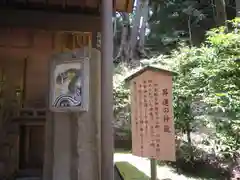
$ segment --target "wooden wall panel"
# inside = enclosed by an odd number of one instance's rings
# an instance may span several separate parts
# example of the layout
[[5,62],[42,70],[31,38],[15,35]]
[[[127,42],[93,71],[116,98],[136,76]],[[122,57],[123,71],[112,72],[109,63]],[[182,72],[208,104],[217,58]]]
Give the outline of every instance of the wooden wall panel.
[[36,50],[36,54],[37,53],[41,51],[42,53],[40,54],[45,53],[50,53],[52,48],[53,48],[53,33],[45,31],[37,31],[34,33],[33,44],[34,54]]
[[115,5],[114,9],[116,9],[116,11],[131,13],[133,10],[134,0],[115,0]]
[[23,65],[21,61],[16,61],[14,67],[10,60],[9,62],[8,59],[5,59],[1,58],[0,65],[1,71],[4,70],[5,79],[3,89],[3,95],[5,99],[11,100],[15,98],[15,89],[17,89],[20,85],[21,80],[22,76],[22,69]]
[[[5,39],[10,39],[9,44],[16,44],[19,46],[0,46],[0,67],[5,67],[7,70],[7,74],[8,78],[7,83],[8,90],[6,96],[14,96],[14,89],[19,86],[23,77],[23,73],[24,59],[27,58],[27,75],[26,82],[25,97],[27,102],[41,101],[45,104],[47,99],[48,93],[48,75],[49,61],[52,54],[56,53],[54,48],[54,35],[56,32],[45,31],[35,30],[26,30],[24,33],[22,29],[11,31],[15,34],[6,35]],[[27,44],[29,35],[28,34],[29,32],[32,36],[32,40],[31,45],[26,48],[21,48]],[[93,42],[95,38],[95,33],[93,33]],[[0,39],[4,40],[4,36],[0,36]],[[20,41],[22,42],[15,42],[15,39]],[[3,33],[6,30],[0,29]]]
[[28,65],[27,80],[27,85],[26,89],[27,95],[27,101],[39,101],[46,102],[47,97],[48,93],[48,62],[50,58],[52,51],[52,40],[53,42],[52,33],[50,32],[36,32],[34,38],[34,44],[30,57]]
[[33,38],[31,30],[27,29],[19,28],[12,28],[11,30],[10,28],[10,32],[9,36],[10,38],[8,39],[10,43],[10,47],[11,46],[22,48],[31,48],[32,44],[32,38]]
[[62,2],[64,1],[54,0],[48,0],[49,4],[56,5],[62,5]]
[[30,30],[27,30],[19,28],[1,28],[0,31],[0,46],[5,46],[10,47],[10,46],[14,47],[25,48],[30,48],[31,45],[32,47],[32,35]]
[[85,1],[86,6],[90,7],[91,8],[97,8],[98,7],[98,3],[97,5],[96,0],[85,0],[86,2]]
[[28,0],[29,3],[45,3],[45,1],[43,0]]
[[[52,32],[36,31],[31,31],[34,35],[32,41],[32,45],[27,48],[21,48],[21,46],[26,45],[27,39],[28,30],[24,31],[24,33],[19,33],[23,31],[19,31],[15,30],[11,35],[11,37],[7,36],[8,39],[12,39],[8,42],[11,44],[15,43],[15,46],[8,46],[0,47],[0,67],[3,67],[6,71],[7,80],[6,85],[7,90],[5,96],[14,98],[16,87],[21,85],[23,76],[24,59],[27,58],[27,67],[26,90],[25,88],[27,102],[41,101],[46,104],[46,100],[48,93],[48,62],[52,52]],[[16,40],[19,41],[17,45],[16,44]]]
[[[92,15],[94,14],[98,16],[100,15],[99,13],[100,9],[98,8],[101,4],[101,0],[12,0],[10,4],[0,1],[0,4],[3,4],[8,6],[13,7],[20,4],[30,9],[38,7],[39,8],[43,10],[44,9],[52,9],[52,8],[56,10],[56,8],[59,10],[66,10],[70,7],[74,7],[75,10],[71,9],[77,13],[84,13],[84,10],[89,9],[91,9],[93,13]],[[112,0],[115,5],[113,9],[118,11],[123,12],[131,13],[133,9],[134,0]],[[82,9],[77,9],[80,8]]]
[[74,6],[81,7],[85,7],[85,0],[66,0],[66,4],[69,6]]
[[9,29],[7,28],[0,28],[0,46],[5,46],[8,42],[8,38],[7,40],[8,36],[9,32],[8,33]]
[[0,13],[0,26],[3,27],[22,27],[38,29],[50,31],[82,31],[89,32],[93,31],[96,32],[101,30],[101,21],[99,17],[76,14],[69,14],[53,13],[46,11],[33,11],[13,10],[9,10],[5,9],[7,10],[1,10]]
[[48,63],[47,59],[38,58],[36,59],[31,59],[31,61],[29,61],[29,66],[27,74],[27,85],[26,90],[27,94],[26,99],[27,102],[32,102],[29,104],[39,101],[41,101],[41,103],[45,103],[46,101],[48,89],[47,87],[48,81],[48,74],[47,69],[48,71],[47,63]]
[[16,3],[25,3],[27,1],[25,0],[15,0]]

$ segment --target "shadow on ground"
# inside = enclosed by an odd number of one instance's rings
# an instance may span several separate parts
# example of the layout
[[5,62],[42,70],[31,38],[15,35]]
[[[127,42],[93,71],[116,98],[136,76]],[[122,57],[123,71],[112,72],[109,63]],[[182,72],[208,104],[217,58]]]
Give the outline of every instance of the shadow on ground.
[[[177,153],[177,158],[176,162],[170,162],[164,163],[160,162],[157,164],[161,165],[166,164],[172,167],[174,172],[180,174],[184,175],[188,177],[194,178],[218,180],[224,180],[229,179],[229,173],[228,169],[224,168],[221,166],[221,162],[216,160],[217,158],[214,159],[211,154],[209,154],[206,152],[202,150],[195,147],[193,147],[194,157],[195,158],[190,161],[185,159],[188,159],[181,154],[185,153],[186,154],[186,144],[184,144],[182,148],[177,150],[176,155]],[[211,160],[208,158],[205,157],[211,157]]]

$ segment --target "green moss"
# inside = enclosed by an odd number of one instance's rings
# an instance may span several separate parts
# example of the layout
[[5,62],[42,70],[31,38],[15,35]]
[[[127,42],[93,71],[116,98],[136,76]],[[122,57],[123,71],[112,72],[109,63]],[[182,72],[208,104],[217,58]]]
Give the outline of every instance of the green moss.
[[116,166],[117,166],[120,172],[124,179],[125,180],[149,180],[150,178],[136,168],[132,165],[127,162],[116,162]]

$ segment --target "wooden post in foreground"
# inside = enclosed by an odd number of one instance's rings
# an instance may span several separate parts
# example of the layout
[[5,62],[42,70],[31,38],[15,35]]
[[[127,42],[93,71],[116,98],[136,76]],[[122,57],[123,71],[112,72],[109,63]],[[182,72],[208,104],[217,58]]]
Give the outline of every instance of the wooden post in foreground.
[[150,167],[151,169],[150,168],[151,172],[151,180],[157,180],[157,161],[155,159],[151,159],[150,161],[151,165]]
[[101,0],[101,23],[102,21],[101,28],[102,32],[101,53],[101,180],[113,180],[114,176],[113,153],[114,153],[113,134],[112,120],[113,120],[113,74],[113,35],[112,14],[112,10],[113,6],[112,1],[106,0]]

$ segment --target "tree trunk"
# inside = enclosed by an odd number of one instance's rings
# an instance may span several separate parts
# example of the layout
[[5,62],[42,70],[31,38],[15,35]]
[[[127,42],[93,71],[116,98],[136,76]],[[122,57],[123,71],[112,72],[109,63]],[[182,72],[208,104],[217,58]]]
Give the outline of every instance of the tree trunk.
[[[133,17],[132,24],[130,24],[130,18],[129,14],[125,13],[121,13],[122,19],[122,23],[121,38],[118,39],[116,31],[115,32],[115,46],[117,45],[118,46],[116,51],[117,51],[116,56],[114,59],[115,62],[123,62],[132,63],[134,64],[136,59],[137,60],[141,59],[143,53],[145,55],[144,51],[141,50],[144,49],[144,44],[146,25],[148,17],[148,13],[149,7],[148,9],[149,0],[137,0],[136,9],[133,14],[134,15]],[[140,26],[141,20],[142,19],[143,19],[142,23]]]
[[236,16],[239,17],[240,17],[240,1],[239,0],[235,0],[236,2]]
[[186,132],[187,130],[186,134],[187,132],[187,140],[189,151],[190,157],[190,161],[193,162],[194,158],[193,150],[192,145],[191,135],[191,131],[190,124],[188,124],[187,127]]
[[122,25],[121,42],[119,47],[117,55],[114,60],[115,61],[119,61],[124,62],[128,61],[129,57],[129,38],[130,24],[129,15],[126,13],[122,13],[123,22]]
[[225,24],[227,19],[226,8],[225,0],[215,0],[216,14],[216,22],[217,26],[220,26],[227,25]]
[[140,29],[139,41],[138,50],[145,58],[147,56],[144,50],[145,38],[146,28],[148,20],[149,10],[149,0],[144,0],[143,4],[142,13],[142,17]]
[[188,26],[189,36],[189,40],[191,47],[193,45],[192,40],[192,35],[191,22],[191,16],[189,16],[188,19]]
[[130,48],[130,52],[131,50],[129,60],[133,60],[134,58],[137,44],[139,33],[140,22],[142,9],[142,0],[137,0],[135,15],[133,22],[133,25],[131,33]]

